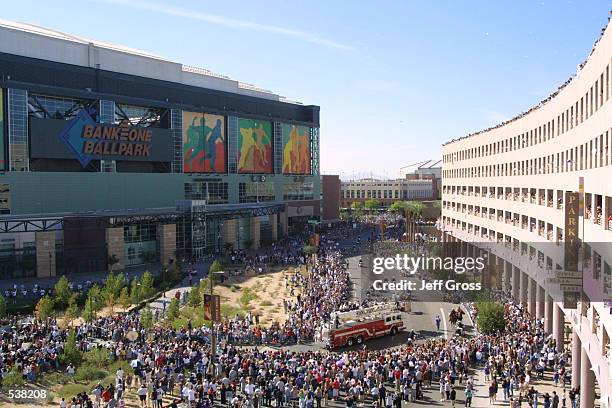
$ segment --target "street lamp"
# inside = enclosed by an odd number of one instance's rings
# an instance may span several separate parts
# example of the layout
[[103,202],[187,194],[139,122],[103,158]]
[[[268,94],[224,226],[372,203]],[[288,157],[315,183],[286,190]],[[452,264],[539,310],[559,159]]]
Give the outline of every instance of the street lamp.
[[[214,292],[214,282],[213,275],[223,275],[226,273],[223,271],[217,271],[215,272],[210,272],[209,276],[210,286],[210,297],[211,295],[210,304],[211,318],[212,322],[211,337],[211,372],[213,376],[215,375],[214,370],[214,363],[215,363],[217,336],[215,326],[215,312],[212,307],[213,306]],[[220,309],[220,303],[219,306]]]
[[94,318],[94,314],[95,312],[93,308],[93,302],[97,301],[96,300],[93,296],[90,296],[89,307],[90,305],[90,322],[93,322]]

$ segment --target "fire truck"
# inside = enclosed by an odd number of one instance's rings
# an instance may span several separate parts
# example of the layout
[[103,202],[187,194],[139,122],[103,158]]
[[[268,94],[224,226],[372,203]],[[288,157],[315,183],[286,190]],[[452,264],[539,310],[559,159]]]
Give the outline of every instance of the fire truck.
[[380,305],[343,312],[336,312],[332,314],[331,327],[324,332],[323,335],[327,347],[331,349],[346,346],[352,346],[356,344],[363,344],[364,341],[374,338],[396,334],[405,327],[402,317],[401,311],[393,304],[386,303]]

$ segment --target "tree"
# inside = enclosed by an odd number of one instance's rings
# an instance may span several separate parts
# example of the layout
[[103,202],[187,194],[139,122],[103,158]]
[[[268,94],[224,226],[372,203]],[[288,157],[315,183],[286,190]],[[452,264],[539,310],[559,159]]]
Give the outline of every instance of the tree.
[[145,271],[142,276],[140,280],[140,285],[141,283],[140,290],[142,298],[147,298],[151,296],[155,293],[154,283],[154,279],[152,275],[149,271]]
[[151,310],[147,307],[141,312],[140,321],[141,324],[144,329],[148,331],[149,330],[153,327],[153,315]]
[[110,354],[108,350],[104,347],[98,347],[92,349],[84,354],[84,359],[87,363],[87,364],[96,368],[101,369],[108,366],[111,362]]
[[55,285],[53,291],[55,304],[58,309],[62,310],[67,307],[70,299],[73,293],[72,289],[70,288],[70,284],[66,276],[61,276]]
[[188,304],[193,307],[198,307],[201,303],[202,299],[198,285],[192,287],[189,293],[188,298]]
[[140,303],[140,302],[142,298],[140,280],[138,277],[134,277],[131,282],[130,287],[130,295],[132,303],[136,304]]
[[180,307],[179,300],[173,297],[167,309],[167,318],[171,321],[179,317],[180,313]]
[[215,260],[211,265],[209,268],[209,273],[221,272],[223,269],[221,264],[219,260]]
[[128,288],[127,286],[126,286],[122,288],[118,299],[118,303],[123,309],[125,312],[131,305],[131,299]]
[[380,207],[380,203],[378,200],[374,199],[367,199],[364,204],[365,208],[369,210],[373,210],[378,208]]
[[81,363],[83,359],[83,354],[76,345],[77,337],[75,330],[69,330],[63,349],[62,353],[60,356],[60,361],[65,364],[72,364],[77,366]]
[[477,327],[480,332],[486,334],[492,334],[497,332],[501,332],[505,330],[505,322],[504,309],[503,305],[496,302],[480,302],[476,304],[477,314]]
[[73,321],[78,317],[79,313],[79,308],[77,303],[77,299],[78,295],[77,294],[73,294],[70,298],[68,302],[68,306],[65,312],[65,317],[68,321],[70,326],[72,326]]
[[88,291],[86,300],[84,305],[83,314],[83,318],[87,320],[91,321],[95,318],[96,314],[102,307],[104,303],[104,299],[102,297],[101,289],[98,285],[94,285]]
[[122,290],[125,285],[125,279],[124,275],[120,273],[118,274],[109,273],[106,278],[104,286],[101,292],[105,305],[111,309],[111,314],[113,313],[114,309]]
[[355,201],[351,203],[351,209],[355,210],[359,210],[363,209],[364,205],[363,202],[357,201]]
[[7,315],[7,303],[5,298],[3,297],[5,296],[0,295],[0,319],[5,318]]
[[213,280],[213,282],[217,282],[218,277],[216,273],[219,272],[223,271],[223,268],[219,260],[215,260],[211,265],[209,268],[209,279]]
[[425,207],[423,203],[419,202],[405,201],[397,201],[389,206],[389,210],[393,212],[398,212],[402,214],[405,220],[406,236],[407,242],[413,242],[416,231],[416,223],[420,218]]
[[46,295],[40,299],[37,304],[35,309],[35,313],[38,318],[43,320],[53,315],[54,304],[53,300],[50,296]]

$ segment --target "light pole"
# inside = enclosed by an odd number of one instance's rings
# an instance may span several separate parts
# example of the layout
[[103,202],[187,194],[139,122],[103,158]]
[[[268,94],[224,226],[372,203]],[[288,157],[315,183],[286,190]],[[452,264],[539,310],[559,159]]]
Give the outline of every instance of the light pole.
[[93,308],[93,303],[97,300],[93,297],[91,296],[89,297],[90,299],[89,303],[90,309],[90,322],[93,323],[94,318],[94,314],[95,312]]
[[[215,373],[214,370],[215,366],[215,362],[217,341],[217,335],[215,325],[216,322],[215,315],[216,317],[215,310],[213,310],[214,300],[214,275],[224,275],[225,271],[218,271],[214,272],[210,272],[209,276],[210,286],[210,303],[211,319],[212,323],[211,328],[211,373],[214,377]],[[220,302],[220,297],[218,301]],[[220,303],[219,307],[220,309]]]

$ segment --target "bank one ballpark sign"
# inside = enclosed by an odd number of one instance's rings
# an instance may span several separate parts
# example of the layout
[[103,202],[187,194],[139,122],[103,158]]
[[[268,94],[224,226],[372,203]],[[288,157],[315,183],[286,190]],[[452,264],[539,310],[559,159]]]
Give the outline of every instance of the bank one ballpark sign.
[[150,157],[153,139],[153,130],[146,128],[132,127],[128,120],[123,120],[119,125],[98,123],[94,121],[89,113],[84,108],[68,125],[59,136],[66,146],[83,167],[87,166],[93,159],[118,159],[137,160],[141,158],[145,160]]

